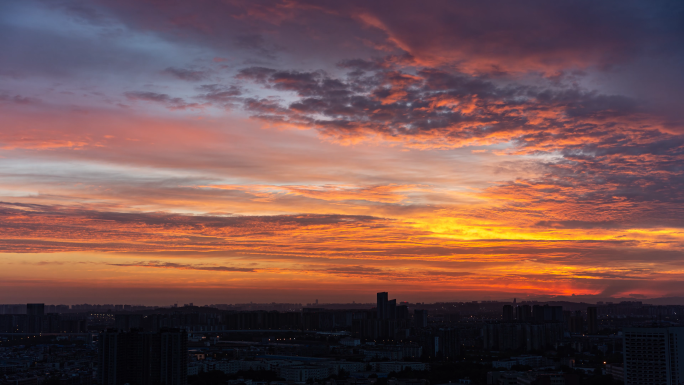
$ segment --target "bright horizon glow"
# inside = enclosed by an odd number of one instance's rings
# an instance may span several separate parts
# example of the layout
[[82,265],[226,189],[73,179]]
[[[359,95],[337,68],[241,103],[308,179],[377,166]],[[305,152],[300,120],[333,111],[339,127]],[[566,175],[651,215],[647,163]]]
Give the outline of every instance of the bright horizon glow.
[[0,4],[0,233],[0,303],[120,303],[161,305],[186,302],[205,304],[260,302],[373,302],[375,292],[388,291],[400,301],[439,301],[535,299],[603,300],[684,297],[684,75],[684,33],[682,4],[605,2],[564,5],[544,2],[496,3],[434,1],[429,4],[350,1],[326,4],[305,0],[231,1],[167,4],[154,1],[67,1],[56,4],[30,0]]

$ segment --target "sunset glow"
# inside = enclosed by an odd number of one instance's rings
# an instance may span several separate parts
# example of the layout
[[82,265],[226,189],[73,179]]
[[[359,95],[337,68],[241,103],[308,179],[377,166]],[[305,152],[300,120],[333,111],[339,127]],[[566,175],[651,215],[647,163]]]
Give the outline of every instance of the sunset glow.
[[390,291],[400,300],[427,301],[553,297],[600,298],[684,297],[684,9],[680,2],[536,2],[525,8],[514,2],[310,1],[306,0],[165,2],[152,0],[42,1],[27,0],[0,3],[0,300],[6,302],[115,302],[161,304],[183,301],[222,303],[258,301],[374,301],[374,292]]

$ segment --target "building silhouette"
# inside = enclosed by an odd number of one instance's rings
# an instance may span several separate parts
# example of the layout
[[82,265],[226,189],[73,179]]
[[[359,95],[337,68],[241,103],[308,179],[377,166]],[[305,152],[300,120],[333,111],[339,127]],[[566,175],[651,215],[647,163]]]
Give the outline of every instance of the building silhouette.
[[414,311],[414,315],[415,327],[418,328],[426,328],[428,324],[427,316],[429,311],[425,310],[417,309],[415,310]]
[[598,326],[597,307],[588,307],[587,310],[587,332],[590,334],[596,334],[598,331]]
[[564,312],[565,321],[567,330],[571,333],[584,333],[584,319],[581,310],[577,310],[573,312],[570,311]]
[[164,329],[157,332],[144,332],[136,330],[125,332],[114,329],[110,329],[99,334],[99,365],[98,380],[101,385],[121,385],[125,384],[148,385],[187,385],[187,332],[177,329]]
[[44,314],[45,307],[43,303],[29,303],[26,308],[27,312],[26,317],[26,331],[30,333],[40,333],[42,330],[42,326]]
[[28,303],[26,307],[28,316],[44,316],[45,312],[45,305],[42,303]]
[[[133,329],[143,329],[143,314],[115,314],[115,328],[120,331],[129,331]],[[146,329],[148,331],[154,331],[150,330]]]
[[535,323],[554,322],[563,322],[563,310],[562,306],[534,305],[532,309],[532,316]]
[[381,320],[388,319],[389,311],[389,307],[388,292],[381,292],[377,294],[377,319]]
[[516,310],[516,319],[520,322],[531,322],[532,320],[532,309],[530,305],[520,305],[515,308]]
[[510,322],[514,320],[514,309],[512,305],[504,305],[503,308],[503,321]]
[[389,300],[387,304],[387,308],[386,319],[388,319],[392,320],[396,319],[396,299],[391,299],[393,300]]
[[639,385],[643,384],[660,385],[667,385],[682,384],[684,380],[684,327],[672,327],[668,328],[625,328],[623,341],[624,347],[624,367],[625,385]]
[[396,308],[396,318],[400,320],[406,320],[410,318],[409,315],[408,305],[398,305]]

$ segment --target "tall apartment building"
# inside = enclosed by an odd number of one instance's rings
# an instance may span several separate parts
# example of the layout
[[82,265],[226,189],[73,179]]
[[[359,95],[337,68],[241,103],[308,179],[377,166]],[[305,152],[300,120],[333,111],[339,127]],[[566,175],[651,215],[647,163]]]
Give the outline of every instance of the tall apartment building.
[[[144,329],[143,322],[143,314],[115,314],[115,329],[122,331],[129,331],[132,329]],[[147,331],[154,331],[152,330],[145,329]]]
[[504,305],[503,308],[503,320],[507,322],[512,322],[514,319],[514,309],[512,305]]
[[391,320],[396,319],[396,299],[392,299],[387,302],[387,308],[386,319],[390,319]]
[[563,310],[562,306],[534,305],[532,308],[532,314],[534,322],[538,323],[551,322],[563,322]]
[[660,385],[679,385],[684,383],[684,327],[672,327],[668,328],[624,328],[624,377],[625,385],[639,385],[643,384]]
[[148,385],[187,385],[187,332],[176,329],[164,329],[158,332],[143,332],[135,330],[127,332],[111,329],[99,334],[99,367],[98,375],[99,383],[105,385],[121,385],[125,384]]
[[596,334],[598,331],[598,326],[597,307],[588,307],[587,310],[587,332],[590,334]]
[[26,314],[30,316],[39,316],[39,317],[44,315],[45,305],[42,303],[28,303],[26,307],[27,311]]
[[389,301],[387,292],[381,292],[377,294],[377,319],[389,319]]
[[399,305],[397,306],[396,307],[396,318],[402,320],[406,320],[410,318],[409,313],[408,306],[406,305]]
[[482,330],[483,334],[484,349],[513,350],[525,349],[528,351],[544,349],[561,340],[563,336],[564,327],[562,323],[531,324],[523,323],[503,323],[499,324],[485,324]]
[[[442,328],[438,329],[424,330],[421,336],[422,352],[426,353],[428,357],[437,357],[444,360],[455,360],[460,354],[459,329],[453,328]],[[409,357],[420,357],[414,352],[410,352],[414,354],[408,354]]]
[[44,303],[28,303],[27,306],[27,327],[26,331],[30,333],[37,333],[41,332],[42,323],[42,319],[44,315]]
[[418,328],[426,328],[428,324],[428,311],[424,309],[415,309],[414,312],[414,318],[415,326]]
[[531,322],[532,320],[532,309],[530,305],[520,305],[515,308],[516,310],[516,318],[518,322]]

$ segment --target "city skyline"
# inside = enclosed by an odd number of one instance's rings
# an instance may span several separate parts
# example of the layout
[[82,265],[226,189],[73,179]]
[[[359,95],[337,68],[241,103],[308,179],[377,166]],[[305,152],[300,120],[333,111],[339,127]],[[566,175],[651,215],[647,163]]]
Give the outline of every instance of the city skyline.
[[264,381],[269,385],[339,382],[358,385],[426,385],[430,383],[489,384],[498,383],[578,385],[587,384],[669,384],[678,382],[684,367],[678,356],[684,352],[684,305],[652,305],[637,301],[587,303],[559,302],[502,302],[415,304],[390,299],[395,293],[377,292],[376,302],[359,307],[352,304],[325,307],[317,300],[306,307],[272,303],[199,307],[189,304],[179,307],[139,307],[127,305],[97,305],[57,306],[40,303],[0,304],[0,358],[9,363],[3,366],[5,383],[51,384],[68,382],[82,384],[224,384]]
[[552,300],[584,301],[669,299],[684,304],[684,289],[684,75],[684,6],[679,2],[447,2],[321,2],[302,0],[180,2],[67,0],[58,3],[31,0],[0,3],[0,275],[0,303],[129,303],[134,304],[284,302],[375,302],[374,293],[388,291],[397,301]]

